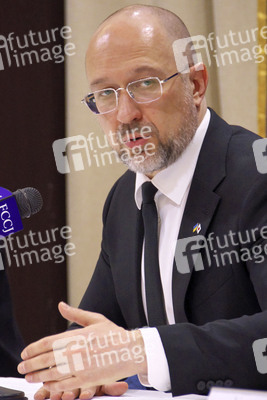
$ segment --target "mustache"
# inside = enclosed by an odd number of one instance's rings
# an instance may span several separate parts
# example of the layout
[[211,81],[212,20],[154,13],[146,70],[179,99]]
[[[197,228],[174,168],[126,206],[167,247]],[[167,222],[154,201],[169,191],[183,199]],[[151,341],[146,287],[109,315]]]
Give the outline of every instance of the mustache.
[[121,138],[122,140],[130,136],[130,135],[135,136],[137,133],[139,137],[140,135],[144,138],[148,138],[149,137],[153,134],[157,135],[158,131],[154,124],[150,123],[146,123],[135,122],[128,124],[122,124],[118,127],[117,132],[117,136]]

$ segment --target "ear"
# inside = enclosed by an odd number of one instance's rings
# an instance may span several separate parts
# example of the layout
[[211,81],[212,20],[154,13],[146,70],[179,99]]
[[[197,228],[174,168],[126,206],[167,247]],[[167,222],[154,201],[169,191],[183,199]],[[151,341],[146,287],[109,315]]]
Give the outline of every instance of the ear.
[[193,87],[193,91],[194,103],[196,107],[200,107],[202,101],[203,101],[207,87],[208,83],[208,75],[206,67],[203,63],[199,63],[190,68],[189,78]]

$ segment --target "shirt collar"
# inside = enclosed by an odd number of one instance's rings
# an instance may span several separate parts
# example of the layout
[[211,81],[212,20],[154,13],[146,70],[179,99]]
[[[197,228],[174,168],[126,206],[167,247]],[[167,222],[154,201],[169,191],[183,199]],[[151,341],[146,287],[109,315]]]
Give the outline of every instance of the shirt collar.
[[172,164],[155,175],[151,180],[146,175],[136,172],[135,195],[135,201],[139,210],[141,209],[142,201],[142,194],[141,187],[144,182],[150,181],[156,186],[158,190],[178,206],[180,205],[187,189],[191,182],[194,172],[199,154],[210,120],[210,111],[207,109],[206,113],[197,130],[193,138],[180,157]]

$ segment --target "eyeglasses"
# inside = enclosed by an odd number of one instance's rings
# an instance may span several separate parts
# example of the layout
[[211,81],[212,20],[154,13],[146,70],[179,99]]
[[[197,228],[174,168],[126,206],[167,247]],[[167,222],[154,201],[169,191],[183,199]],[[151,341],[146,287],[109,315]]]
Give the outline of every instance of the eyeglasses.
[[121,90],[126,90],[129,96],[137,103],[148,103],[153,102],[157,100],[162,96],[163,90],[163,84],[181,73],[182,72],[178,72],[163,80],[161,80],[157,77],[150,77],[142,79],[128,83],[127,88],[117,88],[119,89],[108,88],[100,90],[95,91],[87,95],[81,102],[88,106],[90,110],[96,114],[105,114],[113,111],[117,108],[118,104],[118,92]]

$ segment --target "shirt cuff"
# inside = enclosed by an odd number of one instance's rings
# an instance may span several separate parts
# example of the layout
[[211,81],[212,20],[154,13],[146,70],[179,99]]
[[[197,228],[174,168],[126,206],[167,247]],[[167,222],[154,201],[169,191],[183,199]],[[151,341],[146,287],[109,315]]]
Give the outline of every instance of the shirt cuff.
[[158,330],[155,328],[142,328],[138,330],[140,330],[144,341],[145,350],[147,359],[147,369],[148,367],[147,375],[138,375],[140,382],[145,386],[150,386],[154,387],[157,391],[167,391],[171,390],[170,376],[169,371],[167,360],[160,336]]

